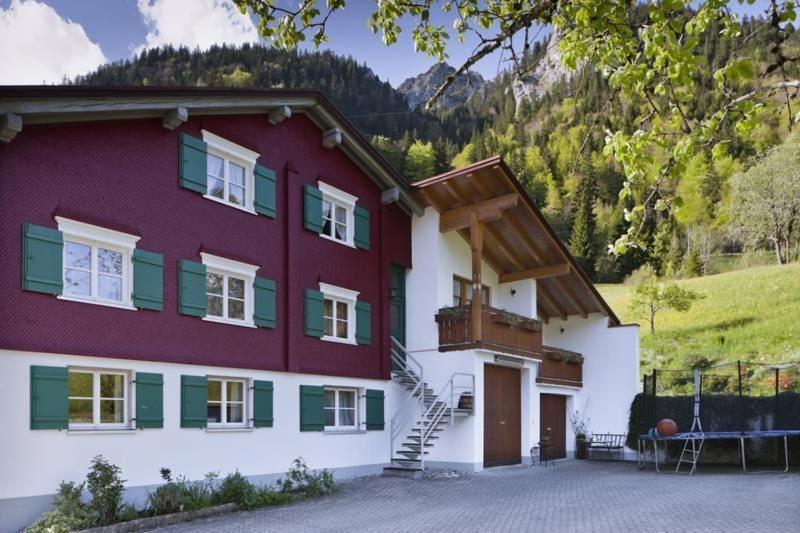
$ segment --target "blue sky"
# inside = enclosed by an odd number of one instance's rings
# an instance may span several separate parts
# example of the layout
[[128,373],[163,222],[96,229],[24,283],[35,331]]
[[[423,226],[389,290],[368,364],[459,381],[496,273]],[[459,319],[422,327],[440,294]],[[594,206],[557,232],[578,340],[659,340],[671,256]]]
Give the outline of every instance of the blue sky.
[[[228,0],[0,0],[0,84],[19,83],[56,83],[64,76],[70,77],[88,71],[105,62],[129,58],[144,47],[168,43],[205,47],[214,42],[249,42],[258,39],[254,21],[240,15],[232,9]],[[324,46],[342,55],[349,55],[371,67],[380,78],[396,86],[406,78],[423,72],[435,62],[433,58],[415,53],[407,30],[396,45],[387,47],[367,29],[366,22],[375,2],[366,0],[349,0],[347,8],[330,19],[328,27],[330,43]],[[495,77],[500,65],[501,56],[497,52],[479,62],[473,69],[487,78]],[[456,66],[467,57],[474,47],[474,42],[461,44],[453,38],[448,62]],[[759,14],[764,12],[766,0],[759,0],[753,5],[734,5],[741,14]],[[436,14],[434,20],[450,28],[452,15]],[[293,5],[297,0],[282,0]]]

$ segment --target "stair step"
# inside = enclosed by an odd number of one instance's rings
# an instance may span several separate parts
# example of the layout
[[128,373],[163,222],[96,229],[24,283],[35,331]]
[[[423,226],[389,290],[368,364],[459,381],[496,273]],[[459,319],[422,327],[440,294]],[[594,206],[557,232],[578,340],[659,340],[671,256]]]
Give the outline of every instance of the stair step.
[[[436,432],[440,432],[445,430],[443,428],[435,427],[433,428],[431,428],[430,431]],[[421,431],[421,428],[412,428],[411,431],[413,432],[417,432],[417,433]],[[424,428],[427,429],[429,428]]]
[[[406,439],[415,440],[415,444],[417,444],[418,446],[420,439],[421,441],[421,436],[417,435],[408,435],[407,434]],[[439,437],[435,435],[430,435],[427,440],[429,440],[438,439]]]
[[404,466],[421,465],[421,459],[412,459],[401,457],[395,457],[391,459],[393,463],[397,463]]
[[[404,456],[409,459],[418,459],[420,455],[420,451],[406,450],[397,450],[397,453]],[[429,455],[430,452],[424,452],[424,455]]]
[[[405,442],[401,444],[402,447],[407,448],[411,450],[418,451],[420,450],[420,443],[418,442]],[[430,448],[434,446],[434,444],[429,442],[426,442],[424,446],[426,447],[424,448]]]
[[382,475],[388,477],[400,477],[416,479],[420,479],[423,475],[423,471],[420,467],[406,466],[393,465],[388,467],[384,467]]

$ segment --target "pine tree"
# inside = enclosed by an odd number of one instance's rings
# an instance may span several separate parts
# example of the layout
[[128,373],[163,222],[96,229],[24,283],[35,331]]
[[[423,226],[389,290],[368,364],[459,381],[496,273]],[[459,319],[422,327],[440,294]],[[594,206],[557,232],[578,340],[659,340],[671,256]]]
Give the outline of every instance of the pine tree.
[[703,263],[699,246],[693,246],[686,258],[686,263],[685,267],[687,274],[693,277],[698,277],[703,275]]
[[433,142],[434,158],[434,171],[436,175],[441,174],[450,170],[453,168],[450,162],[451,158],[448,153],[447,147],[444,141],[440,137]]
[[593,174],[589,173],[581,182],[578,193],[578,200],[570,240],[570,250],[589,277],[593,278],[595,274],[595,264],[597,257],[598,247],[596,231],[596,220],[594,210],[596,190]]

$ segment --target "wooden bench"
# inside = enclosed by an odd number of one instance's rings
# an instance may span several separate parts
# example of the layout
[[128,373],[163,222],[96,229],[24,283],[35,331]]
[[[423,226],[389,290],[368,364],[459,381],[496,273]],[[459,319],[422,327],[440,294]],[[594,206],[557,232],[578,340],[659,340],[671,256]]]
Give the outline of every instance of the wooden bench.
[[619,453],[619,460],[624,459],[624,447],[626,438],[626,434],[596,433],[586,442],[587,459],[592,460],[592,452],[605,451],[607,456],[607,460],[611,460],[612,456],[615,452]]

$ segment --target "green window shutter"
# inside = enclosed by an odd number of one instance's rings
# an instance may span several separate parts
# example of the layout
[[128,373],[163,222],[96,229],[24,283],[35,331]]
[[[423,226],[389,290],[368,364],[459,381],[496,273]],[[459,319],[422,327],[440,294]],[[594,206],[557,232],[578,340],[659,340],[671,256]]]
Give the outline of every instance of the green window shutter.
[[207,144],[202,140],[181,132],[180,139],[180,186],[199,193],[204,194],[207,192]]
[[150,373],[136,372],[135,377],[136,407],[135,416],[137,428],[163,428],[163,375],[158,373]]
[[264,381],[254,380],[253,385],[253,425],[257,428],[273,426],[273,381]]
[[276,326],[276,283],[272,280],[256,277],[254,281],[254,321],[256,325],[260,327],[273,328]]
[[378,390],[366,389],[366,426],[367,430],[383,430],[385,422],[384,419],[384,391]]
[[63,287],[63,232],[53,229],[25,223],[22,229],[22,288],[25,290],[57,295],[62,293]]
[[181,427],[186,428],[203,428],[207,426],[207,405],[208,399],[207,378],[204,376],[193,376],[181,375]]
[[300,431],[324,431],[324,390],[322,386],[314,386],[300,385]]
[[257,164],[255,166],[255,192],[254,207],[256,212],[269,217],[274,218],[276,214],[276,176],[274,171]]
[[320,190],[309,185],[304,185],[304,227],[309,230],[319,234],[323,231],[322,202],[322,194]]
[[133,304],[138,308],[162,311],[164,302],[163,289],[164,259],[162,255],[134,248],[133,257]]
[[369,303],[361,301],[357,301],[355,305],[356,313],[356,340],[358,344],[367,345],[371,344],[371,306]]
[[69,421],[68,394],[68,371],[66,367],[30,366],[30,426],[31,430],[54,429],[67,429]]
[[179,302],[178,313],[193,316],[202,317],[206,316],[206,296],[205,292],[206,274],[206,268],[204,264],[185,260],[179,260]]
[[355,245],[360,249],[369,250],[370,248],[370,213],[369,211],[358,206],[356,206],[354,212],[355,223],[354,240]]
[[305,321],[304,323],[305,335],[319,338],[323,336],[324,330],[323,307],[324,296],[322,292],[311,289],[305,289]]

